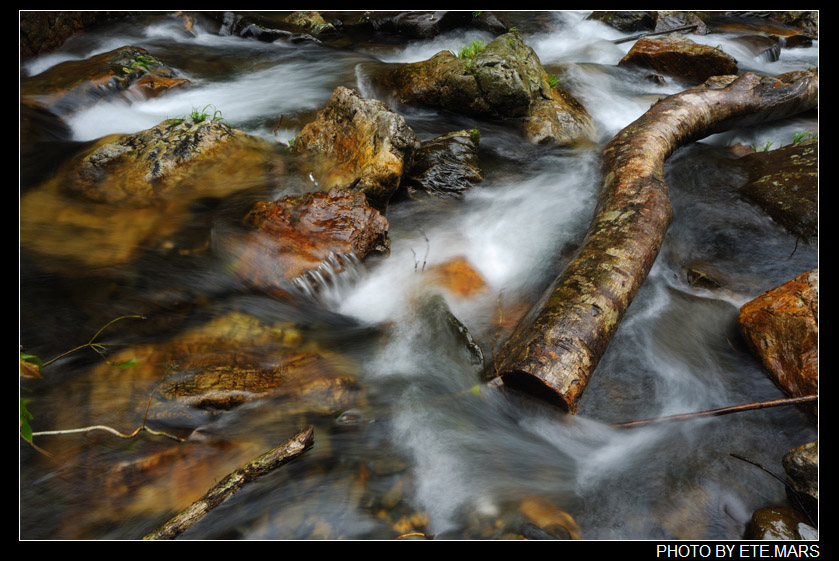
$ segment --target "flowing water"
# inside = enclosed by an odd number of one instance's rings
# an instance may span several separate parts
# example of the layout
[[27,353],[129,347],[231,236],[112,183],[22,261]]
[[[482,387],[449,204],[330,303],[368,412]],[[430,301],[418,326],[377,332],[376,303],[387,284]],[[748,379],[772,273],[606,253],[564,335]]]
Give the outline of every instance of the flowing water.
[[[227,412],[190,421],[194,434],[227,444],[192,453],[172,452],[170,444],[144,435],[130,442],[92,434],[35,438],[52,459],[21,446],[21,537],[137,539],[156,527],[232,469],[314,421],[316,446],[299,460],[252,484],[182,535],[187,539],[391,539],[400,533],[421,532],[441,538],[488,538],[518,532],[529,504],[549,504],[573,517],[583,539],[740,538],[754,509],[787,503],[782,485],[762,471],[729,455],[740,454],[779,472],[784,452],[818,436],[806,414],[788,407],[626,430],[611,429],[610,423],[702,410],[783,396],[744,347],[735,330],[739,305],[819,264],[817,244],[802,244],[735,193],[740,181],[723,146],[735,143],[787,145],[798,130],[817,131],[817,121],[800,119],[719,135],[677,151],[665,168],[676,215],[661,254],[585,392],[578,415],[571,418],[537,402],[479,385],[480,367],[441,317],[433,296],[439,294],[490,360],[501,323],[515,321],[537,297],[583,237],[599,187],[599,155],[604,144],[660,96],[680,91],[679,85],[642,82],[615,66],[633,43],[613,44],[623,34],[576,13],[543,14],[539,27],[524,14],[516,25],[547,68],[561,72],[562,82],[590,111],[600,132],[598,145],[559,150],[528,146],[502,123],[486,123],[423,109],[397,108],[424,141],[451,130],[479,127],[484,180],[458,201],[397,203],[389,207],[391,255],[362,263],[338,258],[309,281],[330,280],[315,302],[294,306],[239,292],[225,267],[231,227],[253,200],[235,200],[195,227],[211,229],[212,251],[196,258],[150,253],[131,265],[50,267],[21,249],[21,342],[26,351],[48,358],[85,342],[110,318],[135,313],[172,319],[147,324],[124,320],[108,329],[110,346],[156,341],[188,325],[240,310],[273,320],[295,322],[310,337],[351,363],[365,398],[338,417],[280,413],[289,404],[276,399],[257,400]],[[73,38],[58,52],[28,61],[21,70],[32,76],[63,60],[81,59],[125,45],[143,46],[193,82],[192,87],[150,100],[123,98],[101,102],[66,117],[73,138],[23,152],[22,177],[44,178],[74,148],[106,134],[135,132],[212,103],[231,125],[272,141],[292,139],[340,84],[372,97],[375,69],[389,63],[419,60],[488,35],[456,30],[432,40],[335,48],[312,42],[261,42],[202,31],[186,34],[178,17],[160,14],[141,24],[117,25]],[[97,390],[89,372],[100,363],[93,353],[79,352],[54,364],[41,382],[23,383],[36,431],[72,417],[86,424],[108,423],[94,412],[122,408],[121,384]],[[784,52],[774,63],[738,52],[734,33],[695,38],[737,55],[741,69],[773,74],[818,65],[818,47]],[[463,256],[486,281],[484,291],[461,298],[429,281],[434,266]],[[124,455],[159,450],[181,459],[139,485],[110,483]],[[712,290],[689,285],[683,268],[692,267],[720,281],[724,288]],[[262,198],[285,194],[287,186],[274,184]]]

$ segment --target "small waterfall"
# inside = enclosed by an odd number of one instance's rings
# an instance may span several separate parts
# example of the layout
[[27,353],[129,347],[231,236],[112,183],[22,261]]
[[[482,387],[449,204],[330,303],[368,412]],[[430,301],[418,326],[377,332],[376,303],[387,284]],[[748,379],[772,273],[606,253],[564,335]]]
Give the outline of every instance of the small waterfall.
[[325,305],[331,305],[339,303],[348,289],[361,279],[363,271],[363,265],[357,256],[353,253],[332,253],[315,269],[302,274],[290,281],[300,295]]

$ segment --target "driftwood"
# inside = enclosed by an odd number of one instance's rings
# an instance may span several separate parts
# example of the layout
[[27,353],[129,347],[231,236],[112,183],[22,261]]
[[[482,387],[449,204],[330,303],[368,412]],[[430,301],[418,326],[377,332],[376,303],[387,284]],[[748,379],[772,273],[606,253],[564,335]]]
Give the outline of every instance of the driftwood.
[[802,397],[786,398],[741,404],[703,411],[627,422],[614,424],[611,427],[618,428],[631,428],[664,422],[683,421],[699,418],[724,415],[733,413],[767,408],[780,406],[793,405],[813,402],[818,400],[818,395],[811,395]]
[[210,511],[239,490],[246,484],[260,476],[265,475],[306,451],[314,444],[312,426],[308,426],[290,439],[228,475],[212,488],[201,498],[153,532],[147,535],[142,539],[149,540],[173,539],[194,524]]
[[663,168],[665,159],[679,147],[712,134],[789,116],[818,107],[818,70],[814,70],[793,72],[773,78],[747,73],[739,77],[732,76],[714,77],[704,84],[660,100],[641,117],[621,131],[606,147],[603,154],[603,184],[594,216],[579,251],[500,350],[492,369],[485,377],[500,377],[503,384],[536,395],[575,413],[579,399],[626,310],[645,279],[657,256],[672,217]]

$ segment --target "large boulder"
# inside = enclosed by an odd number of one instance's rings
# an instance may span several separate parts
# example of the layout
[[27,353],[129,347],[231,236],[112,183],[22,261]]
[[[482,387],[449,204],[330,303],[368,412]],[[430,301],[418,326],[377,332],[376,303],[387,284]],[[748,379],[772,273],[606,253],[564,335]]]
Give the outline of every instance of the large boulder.
[[673,76],[691,85],[698,85],[713,76],[737,74],[737,60],[718,48],[697,43],[685,37],[672,35],[664,37],[644,38],[637,41],[626,55],[619,61],[618,66],[638,67]]
[[46,182],[24,194],[20,201],[21,245],[46,258],[41,260],[44,266],[58,265],[54,258],[63,258],[97,267],[128,262],[144,249],[192,249],[171,246],[169,238],[192,219],[192,204],[199,199],[218,199],[250,188],[264,188],[275,183],[282,168],[278,147],[211,118],[199,122],[189,117],[183,120],[167,120],[150,129],[133,134],[108,136],[87,146],[84,151],[72,158]]
[[764,293],[741,307],[739,318],[740,329],[752,350],[757,354],[775,382],[791,396],[798,397],[818,394],[818,268]]
[[[238,275],[251,285],[284,296],[295,292],[294,285],[306,292],[316,292],[324,276],[337,275],[357,259],[363,259],[373,253],[385,253],[390,249],[387,237],[388,222],[380,212],[369,205],[363,193],[335,188],[326,193],[318,192],[297,196],[286,196],[277,200],[257,203],[245,218],[245,223],[253,228],[235,268]],[[319,272],[313,276],[307,273]]]
[[53,51],[60,47],[66,39],[78,33],[84,32],[110,20],[127,16],[129,12],[91,11],[57,11],[35,10],[35,11],[20,11],[20,56],[23,61],[37,55]]
[[62,115],[87,107],[104,98],[111,98],[124,92],[147,97],[154,97],[172,88],[185,86],[190,80],[178,77],[176,72],[146,50],[140,47],[126,46],[82,60],[67,61],[54,66],[34,77],[23,79],[20,87],[21,97],[34,99],[51,110]]
[[741,190],[744,197],[762,209],[791,233],[808,241],[818,236],[818,140],[808,140],[799,142],[771,151],[759,151],[742,157],[739,161],[744,166],[749,178]]
[[592,119],[583,106],[567,92],[556,87],[556,79],[548,75],[535,52],[515,33],[506,33],[486,45],[477,42],[459,56],[449,51],[443,51],[424,61],[402,65],[386,74],[381,82],[399,103],[422,105],[483,118],[501,118],[518,120],[529,140],[534,143],[566,145],[582,140],[592,139],[595,131]]
[[817,534],[815,528],[809,525],[808,519],[800,512],[794,509],[786,507],[766,507],[754,512],[745,537],[754,540],[796,540],[811,539]]
[[389,199],[399,186],[402,176],[412,164],[414,152],[421,146],[419,139],[403,118],[380,101],[362,98],[357,91],[338,86],[324,109],[319,112],[316,120],[306,125],[294,140],[290,150],[294,153],[309,156],[309,160],[301,165],[309,170],[320,187],[327,190],[335,187],[350,188],[364,192],[372,204],[378,208],[384,209]]

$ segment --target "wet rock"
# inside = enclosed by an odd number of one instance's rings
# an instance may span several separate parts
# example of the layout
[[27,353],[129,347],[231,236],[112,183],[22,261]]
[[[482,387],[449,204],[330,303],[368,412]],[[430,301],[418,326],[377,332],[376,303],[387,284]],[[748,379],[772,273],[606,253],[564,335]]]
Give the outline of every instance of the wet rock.
[[284,20],[285,22],[302,28],[308,32],[317,35],[324,33],[334,33],[337,29],[330,23],[326,22],[320,13],[316,11],[297,11],[288,16]]
[[804,515],[794,509],[783,507],[771,507],[758,510],[754,512],[745,538],[759,540],[803,540],[802,532],[806,535],[814,529],[809,526],[809,522]]
[[[787,477],[787,481],[794,491],[796,496],[791,496],[790,500],[795,504],[800,500],[804,509],[814,520],[818,520],[819,463],[818,458],[818,441],[816,440],[788,451],[783,457],[782,462]],[[794,494],[788,489],[786,494],[791,495]]]
[[286,21],[287,14],[270,12],[228,12],[200,12],[201,16],[215,22],[218,27],[218,34],[222,36],[235,36],[253,39],[264,42],[271,42],[282,40],[290,42],[313,41],[318,42],[317,38],[303,27]]
[[675,36],[644,38],[637,41],[626,56],[619,62],[619,66],[632,66],[651,70],[676,77],[692,85],[700,84],[712,76],[737,74],[737,61],[731,56],[716,48],[696,43],[684,37]]
[[405,191],[408,196],[414,197],[421,194],[425,194],[441,198],[459,198],[477,182],[482,181],[483,177],[478,161],[478,149],[480,134],[477,129],[452,132],[422,143],[414,156],[414,163],[403,179],[400,189]]
[[64,62],[54,66],[38,75],[21,81],[21,98],[33,98],[49,109],[61,115],[68,114],[93,104],[102,99],[112,98],[118,95],[137,95],[147,98],[155,97],[170,89],[187,85],[189,80],[177,77],[176,72],[146,50],[140,47],[127,46],[100,54],[85,60]]
[[781,42],[777,37],[762,35],[742,35],[732,39],[732,41],[747,49],[751,56],[762,59],[768,62],[774,62],[780,59],[781,47]]
[[[166,121],[150,129],[129,135],[112,135],[90,144],[79,154],[69,159],[47,182],[25,194],[21,199],[21,243],[41,255],[52,258],[59,257],[94,266],[110,265],[128,262],[142,250],[154,248],[159,250],[184,249],[172,246],[169,240],[190,219],[191,204],[199,199],[223,197],[249,188],[262,187],[274,183],[283,167],[276,146],[211,119],[200,122],[188,119]],[[49,266],[53,259],[44,259],[44,264]]]
[[560,145],[567,145],[577,141],[591,139],[594,134],[594,126],[590,116],[582,105],[568,93],[553,86],[554,80],[547,74],[534,51],[515,33],[508,33],[498,37],[476,53],[459,58],[450,51],[443,51],[424,61],[402,65],[387,74],[383,79],[383,85],[399,103],[423,105],[478,117],[515,119],[520,122],[530,142]]
[[243,221],[255,230],[248,238],[245,248],[236,265],[237,274],[251,284],[260,288],[284,293],[293,292],[291,281],[304,282],[303,275],[318,268],[325,262],[335,261],[330,274],[339,274],[352,259],[363,259],[373,253],[387,253],[389,246],[387,238],[388,222],[380,212],[369,205],[363,193],[335,188],[326,193],[317,192],[299,196],[287,196],[277,200],[257,203]]
[[518,508],[535,526],[555,539],[580,539],[580,528],[571,515],[559,508],[549,500],[541,497],[532,496],[524,499]]
[[408,11],[406,12],[372,12],[369,16],[369,22],[376,31],[392,33],[410,38],[421,39],[427,39],[435,37],[443,32],[469,24],[473,18],[472,13],[467,11]]
[[794,397],[818,394],[818,268],[764,293],[741,307],[738,321],[740,329],[753,352],[759,357],[772,378],[785,392]]
[[588,19],[601,21],[620,31],[629,32],[652,31],[655,27],[658,15],[656,11],[594,11],[586,18]]
[[420,141],[404,119],[380,101],[362,98],[357,91],[338,86],[324,109],[318,113],[318,118],[305,126],[295,139],[291,148],[293,153],[306,155],[312,159],[302,166],[310,170],[319,186],[324,189],[331,189],[335,187],[350,188],[365,193],[371,203],[379,209],[384,209],[389,199],[398,187],[404,174],[412,165],[414,153],[420,146]]
[[655,32],[665,31],[674,28],[694,25],[696,27],[688,32],[703,35],[709,32],[708,28],[705,22],[705,18],[707,18],[707,13],[691,11],[658,11],[656,15]]
[[462,297],[470,297],[484,292],[487,287],[486,282],[480,274],[464,257],[455,257],[441,264],[428,268],[427,273],[432,279],[433,284],[444,288],[453,294]]
[[745,168],[749,176],[749,182],[740,189],[744,197],[761,208],[791,233],[808,241],[817,237],[818,233],[818,140],[807,140],[774,150],[749,154],[738,160]]
[[292,322],[265,321],[241,312],[232,312],[186,330],[167,341],[129,346],[111,355],[109,363],[116,364],[132,361],[135,365],[127,371],[102,363],[84,375],[90,377],[83,393],[73,397],[79,401],[79,411],[62,413],[64,426],[84,426],[91,423],[70,419],[84,411],[93,418],[125,428],[136,426],[145,417],[156,427],[170,427],[168,432],[193,429],[242,404],[270,397],[278,402],[277,415],[287,420],[302,413],[333,415],[352,407],[363,406],[363,397],[351,362],[309,340],[301,328]]
[[51,11],[37,10],[37,11],[20,11],[20,52],[21,60],[26,60],[36,55],[53,51],[62,45],[66,39],[77,33],[83,32],[111,20],[125,17],[127,12],[99,11]]
[[807,48],[812,47],[813,43],[813,39],[805,34],[800,34],[781,38],[781,41],[784,48],[792,49],[793,48]]

